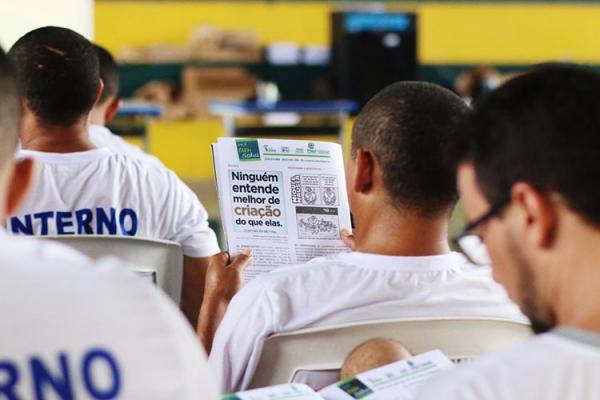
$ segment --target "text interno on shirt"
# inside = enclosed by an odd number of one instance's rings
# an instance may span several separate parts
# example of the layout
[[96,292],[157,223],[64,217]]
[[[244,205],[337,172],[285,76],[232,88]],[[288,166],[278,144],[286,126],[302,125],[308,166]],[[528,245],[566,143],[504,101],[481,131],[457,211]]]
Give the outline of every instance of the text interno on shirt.
[[20,362],[4,358],[0,360],[0,373],[4,378],[0,384],[0,390],[1,398],[16,400],[26,399],[20,394],[31,391],[36,395],[31,399],[40,400],[49,398],[74,399],[79,387],[85,388],[86,398],[95,399],[113,399],[118,398],[122,387],[122,373],[115,357],[107,350],[100,348],[92,348],[83,353],[80,361],[67,351],[58,352],[58,360],[48,360],[38,356],[33,356],[24,362]]
[[10,217],[7,228],[13,233],[17,234],[40,235],[56,234],[60,235],[87,234],[135,236],[138,230],[138,216],[136,211],[130,208],[117,209],[113,208],[84,208],[73,211],[46,211]]

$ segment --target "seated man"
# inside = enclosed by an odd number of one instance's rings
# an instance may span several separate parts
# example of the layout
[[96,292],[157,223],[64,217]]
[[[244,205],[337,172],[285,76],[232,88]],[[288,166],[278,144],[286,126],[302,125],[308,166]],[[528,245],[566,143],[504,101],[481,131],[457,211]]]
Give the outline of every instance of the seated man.
[[104,85],[101,96],[95,104],[90,113],[90,117],[89,134],[91,142],[97,147],[104,147],[109,149],[115,153],[128,155],[130,157],[143,159],[161,166],[162,164],[157,158],[146,153],[137,147],[127,142],[119,136],[112,133],[105,125],[116,115],[121,103],[118,96],[120,83],[118,67],[113,57],[107,50],[100,46],[94,45],[99,60],[100,76]]
[[184,280],[181,305],[191,323],[195,326],[204,287],[204,276],[209,257],[219,251],[215,233],[209,228],[206,211],[193,192],[170,171],[162,167],[94,146],[88,135],[88,117],[93,105],[102,92],[98,58],[92,44],[82,36],[68,29],[53,27],[45,27],[29,32],[15,43],[8,54],[15,64],[17,77],[23,93],[24,121],[22,125],[20,158],[33,158],[38,164],[35,186],[20,208],[14,212],[7,225],[12,234],[51,235],[95,234],[133,236],[170,240],[182,244],[184,256]]
[[513,79],[484,99],[467,122],[465,132],[457,139],[459,189],[463,197],[467,217],[473,222],[459,241],[479,242],[480,246],[465,249],[474,262],[481,262],[482,249],[488,248],[495,279],[505,287],[509,295],[529,318],[537,332],[547,332],[497,354],[486,356],[464,365],[425,385],[420,399],[479,400],[512,399],[566,399],[589,400],[600,398],[600,202],[600,74],[575,66],[544,66]]
[[223,392],[232,392],[246,388],[252,379],[265,340],[271,334],[311,327],[358,321],[399,318],[452,316],[493,317],[512,319],[522,319],[516,306],[509,301],[503,289],[492,281],[489,268],[474,268],[460,254],[451,252],[447,240],[447,229],[451,213],[457,198],[454,170],[443,161],[456,132],[457,123],[469,110],[463,101],[453,93],[436,85],[416,82],[402,82],[387,87],[372,99],[357,116],[352,135],[352,158],[347,171],[347,181],[350,204],[356,226],[354,252],[316,259],[304,265],[285,267],[253,280],[234,297],[217,332],[209,359]]
[[[129,272],[115,259],[94,262],[64,246],[31,238],[10,236],[0,228],[0,312],[1,316],[0,397],[7,399],[87,398],[92,399],[157,399],[217,400],[217,393],[212,384],[202,351],[188,325],[173,305],[162,293]],[[16,209],[27,190],[32,170],[32,160],[16,162],[13,157],[18,138],[20,101],[6,54],[0,48],[0,222],[4,224],[6,214]]]
[[340,371],[340,380],[347,380],[361,373],[399,361],[412,357],[412,354],[399,342],[393,339],[375,338],[366,341],[360,344],[351,351],[345,359]]

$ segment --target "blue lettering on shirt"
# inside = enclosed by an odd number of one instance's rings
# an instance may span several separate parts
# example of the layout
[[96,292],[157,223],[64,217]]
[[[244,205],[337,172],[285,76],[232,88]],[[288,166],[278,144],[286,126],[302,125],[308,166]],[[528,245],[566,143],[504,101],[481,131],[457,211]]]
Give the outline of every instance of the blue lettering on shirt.
[[[87,353],[84,358],[82,364],[83,374],[83,378],[86,389],[95,399],[113,399],[118,395],[121,384],[120,376],[118,367],[113,357],[107,352],[101,349],[96,349]],[[103,388],[94,381],[93,369],[96,368],[100,369],[104,367],[102,364],[106,365],[110,371],[111,376],[110,380],[111,384]],[[99,365],[99,367],[94,366]]]
[[67,356],[63,353],[59,354],[60,371],[54,375],[50,369],[41,358],[33,357],[30,360],[30,367],[33,378],[33,383],[36,399],[41,399],[45,398],[46,388],[52,389],[61,399],[70,400],[74,398]]
[[75,211],[76,222],[77,224],[77,234],[81,235],[82,234],[94,234],[91,224],[93,218],[93,214],[91,209],[82,209]]
[[134,236],[138,233],[139,221],[136,211],[130,208],[119,210],[112,208],[99,208],[91,209],[86,208],[73,211],[48,211],[11,217],[6,225],[12,233],[31,235],[37,234],[44,235],[55,233],[59,235],[88,234]]
[[[130,236],[134,236],[137,231],[137,226],[138,222],[137,220],[137,216],[134,210],[126,208],[121,211],[119,218],[119,223],[121,231],[124,235]],[[126,228],[128,224],[130,228]],[[127,223],[129,219],[129,224]]]
[[17,395],[16,390],[16,386],[19,379],[19,375],[18,370],[15,364],[11,362],[7,361],[0,361],[0,392],[3,396],[9,400],[19,400],[21,397]]
[[72,213],[68,212],[64,212],[56,211],[56,219],[57,235],[69,235],[74,234],[74,231],[67,232],[66,229],[73,226]]
[[110,211],[110,218],[106,213],[104,209],[100,208],[96,208],[96,218],[97,228],[96,230],[98,234],[104,234],[104,227],[106,227],[109,235],[116,235],[116,231],[117,227],[116,224],[116,211],[114,208],[110,208],[109,213]]
[[[71,400],[75,398],[76,388],[82,388],[88,394],[90,399],[107,400],[118,398],[122,385],[122,373],[116,359],[109,351],[99,348],[93,348],[86,351],[78,358],[65,352],[58,353],[58,360],[44,358],[37,356],[29,357],[23,365],[16,361],[4,359],[0,360],[0,398],[11,400],[25,400],[23,393],[33,392],[36,400],[54,399]],[[25,387],[28,383],[32,385],[32,391]]]
[[24,222],[23,222],[18,218],[14,217],[10,219],[10,230],[14,233],[22,233],[30,235],[34,235],[33,230],[32,219],[31,215],[25,215]]
[[43,235],[48,235],[48,220],[54,216],[54,212],[53,211],[49,211],[47,212],[43,212],[34,214],[33,217],[40,220],[41,225],[41,229],[40,234]]

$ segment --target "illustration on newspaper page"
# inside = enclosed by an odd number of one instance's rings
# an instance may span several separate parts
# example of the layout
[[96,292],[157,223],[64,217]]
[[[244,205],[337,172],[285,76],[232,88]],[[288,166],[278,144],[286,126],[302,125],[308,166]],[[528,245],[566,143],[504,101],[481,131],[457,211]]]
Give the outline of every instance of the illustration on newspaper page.
[[315,257],[349,251],[340,238],[340,229],[351,229],[341,146],[335,143],[292,140],[219,138],[218,142],[212,145],[214,166],[222,221],[229,251],[232,256],[247,248],[253,249],[253,261],[246,271],[247,280],[282,265],[303,263]]

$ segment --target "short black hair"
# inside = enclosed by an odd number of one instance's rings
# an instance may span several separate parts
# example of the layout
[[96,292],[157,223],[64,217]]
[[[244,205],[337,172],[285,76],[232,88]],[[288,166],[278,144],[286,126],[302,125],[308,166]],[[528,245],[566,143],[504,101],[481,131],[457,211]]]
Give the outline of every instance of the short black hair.
[[93,44],[99,60],[100,72],[100,76],[104,84],[103,92],[99,101],[100,104],[106,102],[109,98],[118,96],[120,81],[119,74],[117,65],[113,57],[109,51],[102,47],[96,44]]
[[451,211],[457,200],[455,169],[448,161],[448,152],[457,127],[470,108],[461,98],[449,90],[431,83],[406,81],[393,84],[385,88],[369,101],[358,115],[353,128],[352,139],[353,156],[358,148],[369,149],[374,153],[383,171],[384,184],[394,204],[427,217],[434,216]]
[[13,69],[6,54],[2,48],[0,48],[0,162],[2,164],[14,155],[17,145],[20,126],[21,108],[21,104]]
[[71,125],[89,113],[95,102],[99,83],[99,64],[97,55],[91,43],[81,35],[69,29],[49,26],[33,30],[22,37],[14,44],[9,53],[15,67],[19,86],[28,106],[40,121],[61,126]]
[[600,75],[590,69],[576,65],[557,64],[536,67],[524,74],[511,80],[495,91],[490,93],[476,108],[474,114],[467,118],[456,153],[456,162],[468,161],[473,163],[479,188],[490,203],[498,202],[509,195],[513,184],[520,182],[528,183],[540,191],[549,190],[559,192],[570,208],[593,225],[600,226]]

